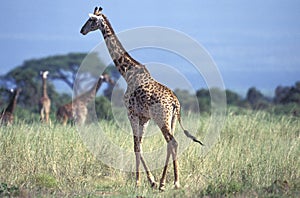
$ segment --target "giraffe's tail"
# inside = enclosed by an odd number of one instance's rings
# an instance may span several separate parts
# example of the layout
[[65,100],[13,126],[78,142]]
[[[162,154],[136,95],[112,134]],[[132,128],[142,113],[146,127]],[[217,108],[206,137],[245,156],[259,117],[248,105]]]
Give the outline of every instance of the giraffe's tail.
[[181,122],[181,119],[179,114],[178,116],[178,120],[181,127],[184,132],[184,133],[187,137],[192,139],[193,141],[198,143],[203,146],[205,145],[200,141],[197,139],[196,138],[196,137],[190,134],[189,131],[185,130]]

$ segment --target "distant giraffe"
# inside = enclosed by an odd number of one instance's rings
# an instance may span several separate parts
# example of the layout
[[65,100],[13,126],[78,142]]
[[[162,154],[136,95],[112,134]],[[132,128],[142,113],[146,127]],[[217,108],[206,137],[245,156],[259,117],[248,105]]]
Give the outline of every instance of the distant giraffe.
[[46,123],[50,123],[52,121],[49,118],[50,111],[51,105],[51,101],[47,93],[47,75],[50,73],[47,71],[41,71],[40,74],[42,78],[42,96],[39,103],[40,111],[40,119],[41,121]]
[[84,124],[88,113],[87,105],[94,99],[97,92],[101,86],[103,82],[107,82],[113,84],[113,80],[106,74],[100,76],[96,84],[88,91],[77,97],[69,103],[66,104],[58,108],[57,114],[57,119],[64,125],[66,125],[68,120],[75,120],[77,124],[81,125]]
[[17,100],[21,91],[21,89],[20,88],[16,88],[11,90],[12,94],[9,105],[1,112],[0,118],[1,124],[12,125],[14,121],[14,117],[13,113],[15,109],[17,102]]
[[125,105],[128,111],[128,117],[130,121],[133,132],[134,148],[136,159],[136,186],[140,186],[140,173],[139,168],[141,161],[146,173],[149,181],[152,187],[156,187],[157,184],[146,163],[142,154],[141,144],[146,124],[151,118],[158,125],[167,143],[167,155],[165,164],[159,186],[159,190],[164,190],[166,178],[167,168],[170,156],[172,155],[174,170],[174,184],[176,189],[180,187],[178,170],[177,153],[178,144],[173,135],[176,121],[177,119],[186,136],[203,145],[200,141],[199,141],[186,130],[182,127],[180,116],[180,104],[176,96],[170,89],[153,79],[146,67],[131,57],[121,44],[106,16],[101,12],[102,8],[98,8],[96,7],[93,14],[89,14],[89,18],[82,28],[81,33],[85,35],[92,31],[99,30],[102,32],[105,42],[111,57],[118,70],[127,83],[127,89],[124,96]]

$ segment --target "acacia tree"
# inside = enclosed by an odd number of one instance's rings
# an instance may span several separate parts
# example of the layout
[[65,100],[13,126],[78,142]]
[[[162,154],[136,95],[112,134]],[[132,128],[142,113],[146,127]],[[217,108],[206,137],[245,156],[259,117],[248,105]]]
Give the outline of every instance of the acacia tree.
[[[29,108],[37,110],[37,104],[41,95],[41,91],[42,83],[39,75],[40,71],[48,70],[50,74],[48,77],[48,93],[52,101],[56,102],[61,104],[62,102],[59,94],[55,90],[54,82],[62,82],[66,84],[71,90],[75,86],[75,82],[86,81],[87,79],[91,81],[93,80],[95,81],[100,77],[95,70],[104,69],[104,64],[100,60],[96,54],[89,54],[87,59],[84,58],[88,55],[85,53],[70,53],[66,55],[62,55],[50,56],[45,58],[37,59],[33,59],[26,61],[20,66],[17,67],[10,71],[6,74],[0,77],[0,86],[9,88],[18,87],[22,88],[22,93],[20,96],[19,103]],[[78,73],[80,67],[83,60],[91,67]],[[81,87],[77,85],[79,91]],[[76,77],[78,79],[75,81]]]

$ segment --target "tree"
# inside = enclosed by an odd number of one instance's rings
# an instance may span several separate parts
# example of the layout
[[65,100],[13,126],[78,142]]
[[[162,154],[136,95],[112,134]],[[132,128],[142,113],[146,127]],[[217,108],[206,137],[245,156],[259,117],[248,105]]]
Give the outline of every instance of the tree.
[[174,91],[180,102],[181,106],[182,109],[186,111],[193,112],[198,112],[199,110],[199,104],[196,96],[191,94],[188,90],[185,90],[175,89],[175,91]]
[[277,88],[276,86],[275,93],[274,99],[273,99],[276,104],[282,104],[287,103],[288,100],[287,97],[289,93],[291,88],[289,87],[278,86]]
[[113,115],[111,105],[111,103],[106,97],[102,96],[98,96],[100,97],[96,97],[94,103],[93,102],[88,105],[88,111],[89,113],[87,117],[86,123],[98,122],[100,120],[104,120],[102,119],[109,120],[113,119]]
[[282,104],[295,103],[300,104],[300,81],[299,81],[295,83],[295,85],[290,87],[288,86],[285,87],[279,86],[275,89],[275,93],[274,102],[277,104]]
[[258,90],[254,87],[252,87],[248,90],[246,98],[247,102],[248,101],[252,108],[257,110],[260,109],[264,109],[268,107],[269,106],[269,102],[265,96]]
[[[116,83],[119,79],[121,76],[119,72],[115,66],[114,65],[110,65],[106,68],[105,73],[108,73],[113,81]],[[113,88],[118,85],[114,84],[114,85],[109,83],[107,86],[108,86],[106,90],[105,88],[103,95],[104,94],[105,97],[109,100],[111,100],[113,89]]]
[[[70,53],[66,55],[62,55],[50,56],[45,58],[37,59],[33,59],[26,61],[21,65],[12,70],[5,75],[1,77],[2,81],[4,80],[8,83],[23,86],[27,85],[29,80],[35,80],[41,70],[45,71],[46,70],[50,71],[49,80],[58,80],[63,82],[72,89],[74,87],[76,77],[79,81],[84,81],[90,78],[98,79],[97,71],[103,69],[104,69],[104,65],[95,53],[88,54],[84,53]],[[81,71],[79,69],[82,64],[84,60],[84,65],[88,65],[88,67],[82,67]]]
[[[37,106],[41,93],[41,80],[39,74],[41,70],[48,70],[50,74],[47,82],[48,86],[48,96],[52,99],[53,103],[52,107],[55,107],[55,102],[62,104],[61,99],[55,89],[54,82],[62,81],[72,90],[75,85],[77,90],[82,92],[88,89],[84,83],[80,83],[78,82],[95,82],[99,77],[99,70],[104,70],[104,65],[95,53],[88,54],[84,53],[70,53],[66,55],[61,55],[51,56],[44,58],[25,61],[22,65],[17,67],[6,74],[0,77],[0,86],[10,88],[19,87],[23,90],[20,96],[19,101],[20,104],[37,112]],[[83,63],[89,67],[80,67]],[[79,85],[83,84],[85,86],[83,87]]]
[[198,100],[200,111],[209,112],[210,112],[211,103],[210,94],[208,90],[206,89],[201,89],[197,91],[196,94]]
[[241,101],[241,97],[236,93],[230,90],[226,90],[226,97],[227,103],[228,105],[232,105],[236,106],[240,105]]

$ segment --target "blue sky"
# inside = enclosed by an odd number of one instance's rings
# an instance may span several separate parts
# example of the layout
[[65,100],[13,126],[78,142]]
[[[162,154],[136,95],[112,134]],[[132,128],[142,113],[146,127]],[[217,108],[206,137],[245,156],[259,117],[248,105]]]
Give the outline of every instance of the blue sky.
[[110,20],[116,32],[119,32],[133,28],[145,26],[159,26],[171,28],[181,31],[198,41],[210,54],[219,68],[224,81],[225,87],[243,93],[247,89],[252,86],[270,94],[277,85],[293,85],[300,77],[300,0],[254,0],[250,1],[236,0],[221,1],[217,0],[204,1],[200,0],[170,1],[153,0],[149,1],[132,0],[128,1],[106,0],[100,1],[72,0],[31,0],[23,1],[11,0],[2,2],[0,16],[1,65],[0,70],[1,75],[13,68],[22,64],[24,60],[72,52],[87,52],[94,48],[102,39],[99,34],[91,34],[85,37],[78,32],[86,20],[89,12],[93,12],[93,7],[101,5]]

